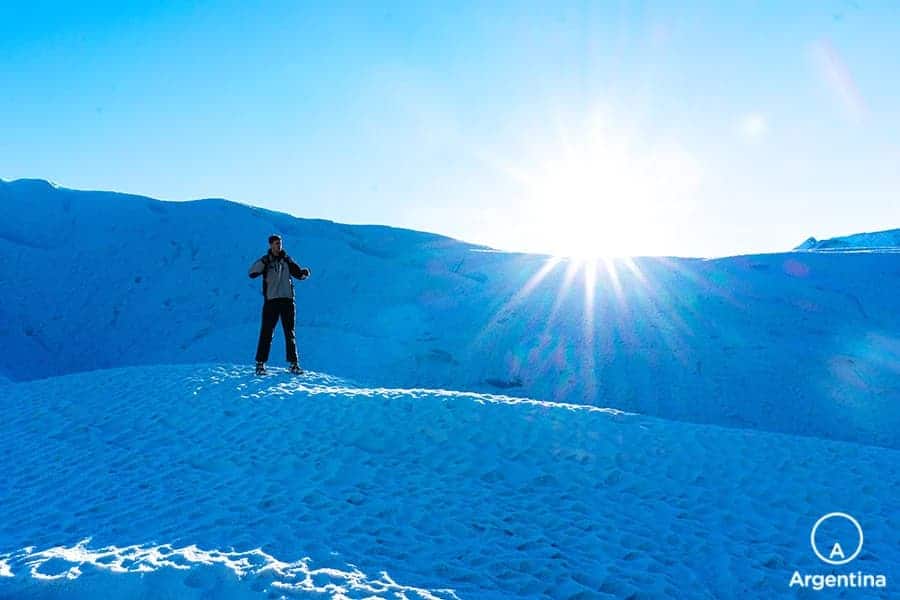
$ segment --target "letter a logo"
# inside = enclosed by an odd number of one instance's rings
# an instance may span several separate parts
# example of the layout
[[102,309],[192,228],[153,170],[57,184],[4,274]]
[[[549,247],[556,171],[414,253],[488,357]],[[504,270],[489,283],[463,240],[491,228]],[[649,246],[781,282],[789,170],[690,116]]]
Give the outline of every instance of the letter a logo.
[[842,559],[846,558],[844,553],[839,543],[835,543],[829,556],[830,559],[835,559],[836,556]]
[[[833,512],[822,516],[813,526],[810,535],[810,542],[812,549],[817,557],[824,562],[833,565],[841,565],[846,564],[854,560],[860,553],[863,547],[864,539],[862,528],[857,520],[849,514],[840,512]],[[836,519],[849,522],[855,530],[858,536],[858,542],[854,551],[850,556],[846,556],[840,543],[833,538],[827,542],[833,542],[832,548],[829,556],[827,557],[822,554],[816,544],[816,537],[817,531],[822,524],[832,519]]]

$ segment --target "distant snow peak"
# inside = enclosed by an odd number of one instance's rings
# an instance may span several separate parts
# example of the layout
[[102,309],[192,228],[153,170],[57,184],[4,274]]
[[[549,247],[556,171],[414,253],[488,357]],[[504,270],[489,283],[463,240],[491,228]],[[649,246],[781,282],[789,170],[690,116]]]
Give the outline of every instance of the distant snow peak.
[[810,237],[802,243],[793,249],[797,250],[866,251],[888,251],[893,252],[900,251],[900,228],[880,231],[860,233],[820,240]]
[[818,242],[816,238],[811,236],[802,243],[795,248],[797,250],[801,250],[814,248]]

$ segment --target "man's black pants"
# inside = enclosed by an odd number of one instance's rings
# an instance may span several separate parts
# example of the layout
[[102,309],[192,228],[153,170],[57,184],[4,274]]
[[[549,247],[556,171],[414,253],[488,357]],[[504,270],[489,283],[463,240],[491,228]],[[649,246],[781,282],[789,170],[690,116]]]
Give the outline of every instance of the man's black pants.
[[256,356],[256,362],[267,362],[277,320],[281,319],[285,339],[286,351],[286,358],[288,362],[298,362],[295,333],[295,304],[292,298],[276,298],[264,301],[262,312],[262,321]]

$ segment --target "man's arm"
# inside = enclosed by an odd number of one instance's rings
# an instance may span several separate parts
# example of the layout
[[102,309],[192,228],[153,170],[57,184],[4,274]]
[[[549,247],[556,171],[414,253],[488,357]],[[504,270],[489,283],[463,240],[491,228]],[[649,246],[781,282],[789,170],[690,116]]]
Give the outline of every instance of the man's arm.
[[304,279],[309,276],[309,270],[302,268],[291,258],[287,257],[290,274],[294,277],[298,279]]
[[262,259],[257,259],[251,266],[248,273],[250,278],[255,278],[260,276],[263,272],[265,266]]

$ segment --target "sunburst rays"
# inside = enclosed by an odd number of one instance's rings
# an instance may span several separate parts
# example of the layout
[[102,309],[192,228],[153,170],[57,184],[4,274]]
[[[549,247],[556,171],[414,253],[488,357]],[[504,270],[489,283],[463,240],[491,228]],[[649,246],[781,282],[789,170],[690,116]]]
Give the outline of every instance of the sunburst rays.
[[580,401],[592,404],[609,398],[610,390],[604,388],[604,370],[622,367],[636,356],[651,365],[675,360],[684,368],[696,369],[698,365],[689,364],[689,348],[698,323],[709,329],[702,313],[695,308],[699,294],[721,295],[724,303],[729,300],[724,290],[706,277],[699,261],[656,258],[608,258],[586,259],[550,257],[532,259],[516,261],[510,280],[517,279],[523,283],[509,293],[508,299],[492,310],[471,346],[480,346],[482,351],[504,353],[509,374],[517,377],[531,373],[534,378],[556,377],[558,383],[553,399],[570,398],[576,389],[582,391]]

